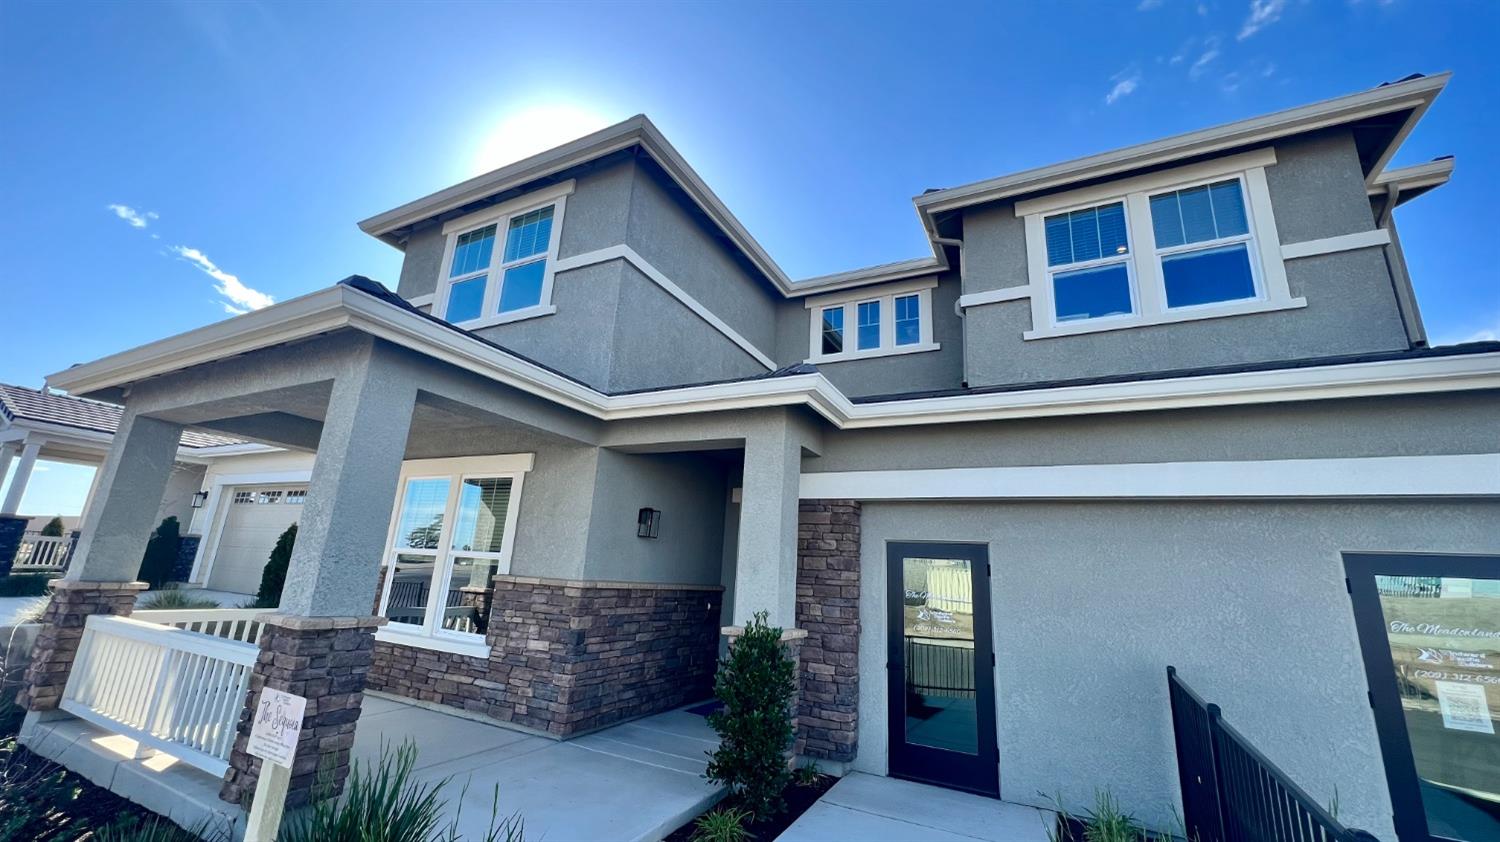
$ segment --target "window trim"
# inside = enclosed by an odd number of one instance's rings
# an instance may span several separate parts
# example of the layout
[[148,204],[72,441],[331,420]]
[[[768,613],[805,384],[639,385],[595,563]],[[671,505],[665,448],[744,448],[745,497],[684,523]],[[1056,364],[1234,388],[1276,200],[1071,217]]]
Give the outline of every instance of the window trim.
[[[803,302],[809,313],[809,355],[805,362],[814,364],[873,358],[937,350],[942,346],[933,340],[932,313],[932,292],[938,285],[937,278],[926,278],[872,289],[868,287],[808,298]],[[897,346],[895,327],[895,299],[911,296],[918,296],[919,316],[919,342]],[[880,308],[880,342],[875,348],[858,349],[858,305],[878,301]],[[832,354],[822,353],[823,312],[829,309],[843,309],[843,351]]]
[[[460,277],[459,282],[484,276],[486,284],[479,317],[452,324],[470,330],[553,314],[557,311],[552,302],[553,286],[567,199],[574,191],[577,182],[568,180],[445,222],[442,228],[445,243],[430,313],[446,320],[447,305],[454,282],[449,275],[457,240],[461,235],[492,224],[496,226],[496,240],[488,267],[482,275],[476,272]],[[544,257],[547,262],[542,281],[541,293],[537,305],[504,313],[497,312],[505,269],[544,258],[535,255],[506,264],[504,253],[511,219],[548,206],[554,207],[550,237]]]
[[[1044,292],[1046,299],[1047,324],[1053,329],[1066,328],[1081,324],[1093,325],[1132,321],[1142,314],[1142,303],[1136,266],[1138,256],[1134,236],[1134,224],[1128,203],[1121,197],[1101,201],[1067,206],[1046,212],[1039,217],[1043,230],[1042,261],[1045,267]],[[1047,262],[1045,235],[1045,219],[1084,210],[1094,209],[1120,203],[1124,216],[1127,252],[1123,254],[1115,254],[1092,259],[1054,266]],[[1060,321],[1056,314],[1054,277],[1059,274],[1095,269],[1122,264],[1126,267],[1128,289],[1132,311],[1129,313]]]
[[[1291,296],[1264,170],[1276,162],[1274,149],[1263,149],[1016,203],[1013,211],[1024,220],[1033,329],[1023,332],[1023,340],[1048,338],[1306,307],[1306,299]],[[1051,278],[1055,268],[1047,266],[1044,217],[1119,201],[1125,203],[1128,246],[1128,263],[1136,312],[1130,315],[1057,322]],[[1149,196],[1239,177],[1250,234],[1158,250],[1149,208]],[[1249,242],[1251,270],[1257,289],[1257,297],[1168,308],[1161,259],[1165,256],[1240,242]]]
[[[492,559],[497,563],[495,575],[504,575],[510,572],[525,476],[534,466],[534,453],[522,453],[475,457],[455,457],[404,461],[397,482],[381,567],[387,571],[379,600],[378,616],[385,617],[394,576],[390,574],[398,554],[408,552],[394,546],[407,484],[410,480],[442,478],[451,482],[444,510],[444,521],[437,548],[431,551],[435,560],[432,579],[434,583],[451,579],[454,554]],[[496,553],[456,552],[450,546],[457,513],[458,492],[466,478],[509,478],[512,482],[500,552]],[[483,637],[470,632],[457,632],[444,629],[433,621],[440,615],[432,606],[446,590],[435,586],[430,589],[423,625],[418,627],[407,624],[387,624],[377,631],[377,640],[478,657],[488,657],[490,649]]]

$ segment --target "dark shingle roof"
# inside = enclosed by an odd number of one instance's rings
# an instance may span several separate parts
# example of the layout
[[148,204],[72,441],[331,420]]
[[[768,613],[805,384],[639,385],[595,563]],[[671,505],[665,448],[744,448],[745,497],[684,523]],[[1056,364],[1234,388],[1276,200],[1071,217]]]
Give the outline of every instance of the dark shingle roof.
[[[112,434],[117,430],[122,410],[116,405],[12,385],[0,383],[0,413],[10,420],[26,420]],[[189,430],[183,433],[181,442],[184,447],[200,448],[242,443],[239,439],[197,431]]]

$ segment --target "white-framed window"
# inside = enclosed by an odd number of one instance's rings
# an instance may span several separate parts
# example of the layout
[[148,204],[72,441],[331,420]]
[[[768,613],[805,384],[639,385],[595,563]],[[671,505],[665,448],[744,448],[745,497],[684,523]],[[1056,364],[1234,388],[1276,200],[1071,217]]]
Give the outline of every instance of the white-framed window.
[[304,504],[307,491],[304,489],[292,489],[285,492],[285,503],[293,505],[297,505]]
[[1274,150],[1264,149],[1016,203],[1015,213],[1024,219],[1033,325],[1022,338],[1033,339],[1305,307],[1305,300],[1290,295],[1265,176],[1265,167],[1276,163]]
[[932,310],[931,293],[937,284],[936,278],[920,280],[811,297],[805,303],[810,312],[810,354],[807,362],[818,363],[935,350],[941,346],[932,339]]
[[256,503],[260,504],[277,504],[281,502],[283,492],[280,490],[273,490],[271,491],[262,491],[257,493]]
[[575,184],[570,180],[444,223],[443,231],[447,240],[432,312],[453,324],[471,329],[554,313],[551,289],[566,199]]
[[524,475],[533,466],[530,453],[498,456],[406,461],[403,465],[387,545],[385,582],[380,611],[389,623],[379,632],[384,639],[479,656],[485,654],[494,576],[509,572]]
[[253,492],[246,490],[236,490],[233,495],[232,502],[235,504],[254,504],[255,500],[255,496]]

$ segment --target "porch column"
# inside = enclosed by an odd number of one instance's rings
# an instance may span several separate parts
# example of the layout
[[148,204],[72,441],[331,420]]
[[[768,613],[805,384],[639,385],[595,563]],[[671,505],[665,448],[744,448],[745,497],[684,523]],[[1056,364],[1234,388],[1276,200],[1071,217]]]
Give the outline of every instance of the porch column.
[[[8,575],[21,545],[27,523],[26,519],[9,515],[0,515],[0,576]],[[11,462],[17,450],[16,444],[8,443],[0,443],[0,486],[4,483]]]
[[54,593],[43,616],[19,703],[32,712],[54,710],[62,696],[87,617],[93,614],[129,615],[136,596],[146,585],[134,581],[165,489],[183,428],[179,425],[137,415],[126,409],[101,472],[100,495],[83,526],[76,555],[63,579],[54,582]]
[[244,805],[253,793],[262,762],[246,753],[252,714],[265,686],[306,697],[307,704],[287,800],[288,808],[310,803],[323,769],[327,769],[336,795],[349,773],[349,758],[374,649],[374,630],[385,621],[370,614],[416,395],[415,385],[375,349],[357,369],[335,380],[279,610],[262,616],[261,648],[220,795],[224,801]]
[[39,441],[26,441],[21,450],[21,457],[4,499],[0,506],[0,515],[16,515],[28,484],[41,446]]
[[756,611],[768,611],[768,623],[788,630],[795,627],[797,557],[798,501],[803,441],[797,430],[785,418],[749,433],[746,437],[732,623],[736,625],[747,623]]

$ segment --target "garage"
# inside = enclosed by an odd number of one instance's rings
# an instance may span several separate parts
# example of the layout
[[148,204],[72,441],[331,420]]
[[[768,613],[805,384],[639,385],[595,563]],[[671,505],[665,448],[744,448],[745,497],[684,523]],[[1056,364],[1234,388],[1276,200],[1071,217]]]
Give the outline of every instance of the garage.
[[263,569],[277,540],[289,525],[299,521],[307,489],[307,484],[237,486],[226,490],[224,519],[207,583],[209,589],[254,594],[258,589]]

